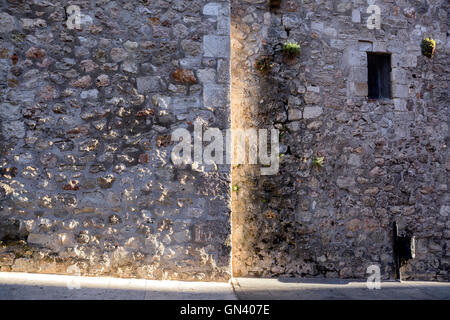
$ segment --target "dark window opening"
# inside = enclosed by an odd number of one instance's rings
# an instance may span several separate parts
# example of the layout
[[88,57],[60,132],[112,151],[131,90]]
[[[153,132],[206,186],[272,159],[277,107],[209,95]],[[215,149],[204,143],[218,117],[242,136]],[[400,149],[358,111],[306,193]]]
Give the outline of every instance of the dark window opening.
[[371,99],[391,99],[391,54],[373,53],[367,52],[368,68],[368,97]]

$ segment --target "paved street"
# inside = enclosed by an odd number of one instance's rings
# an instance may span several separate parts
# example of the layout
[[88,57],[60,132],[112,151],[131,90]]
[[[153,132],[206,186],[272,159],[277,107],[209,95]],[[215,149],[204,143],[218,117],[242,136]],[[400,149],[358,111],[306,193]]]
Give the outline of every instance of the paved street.
[[450,300],[450,283],[422,282],[381,282],[381,290],[369,290],[365,281],[352,280],[306,279],[261,279],[239,278],[234,282],[234,286],[238,299],[243,300],[253,299],[260,300],[351,300],[359,299],[360,300],[432,300],[436,299],[441,300]]
[[391,299],[397,300],[432,299],[443,299],[450,300],[450,283],[422,282],[382,282],[380,290],[368,290],[365,282],[337,280],[273,279],[259,279],[239,278],[233,279],[233,285],[226,283],[187,282],[173,281],[157,281],[130,279],[77,277],[73,276],[49,275],[18,273],[0,273],[0,300],[18,299],[35,300],[43,299],[54,300],[85,300],[179,300],[233,300],[237,299],[246,300],[276,300],[280,299],[287,300],[338,299],[349,300],[353,299],[376,300]]
[[158,281],[97,277],[99,278],[55,275],[49,275],[18,273],[0,273],[0,299],[20,299],[35,300],[44,299],[52,300],[56,299],[69,300],[73,299],[78,300],[192,300],[235,300],[236,297],[230,284],[224,283],[191,282],[169,281]]

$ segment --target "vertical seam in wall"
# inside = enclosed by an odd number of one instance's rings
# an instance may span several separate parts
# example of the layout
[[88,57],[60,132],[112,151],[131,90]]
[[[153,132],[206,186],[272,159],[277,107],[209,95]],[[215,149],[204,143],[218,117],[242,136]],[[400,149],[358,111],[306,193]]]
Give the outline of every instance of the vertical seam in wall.
[[[229,62],[228,66],[229,78],[228,85],[229,107],[230,112],[229,115],[229,119],[230,133],[232,128],[233,114],[232,94],[231,90],[232,86],[232,77],[231,68],[232,54],[231,31],[231,23],[232,19],[231,2],[232,0],[228,1],[229,13],[229,22],[228,26],[229,42]],[[230,206],[230,236],[230,266],[231,282],[234,276],[233,267],[233,209],[233,196],[232,192],[233,178],[233,164],[231,160],[230,167],[230,186],[229,184],[230,200],[229,204]],[[228,149],[231,153],[233,149],[232,147],[233,143],[232,139],[230,141],[231,146]],[[231,159],[233,158],[231,155]]]

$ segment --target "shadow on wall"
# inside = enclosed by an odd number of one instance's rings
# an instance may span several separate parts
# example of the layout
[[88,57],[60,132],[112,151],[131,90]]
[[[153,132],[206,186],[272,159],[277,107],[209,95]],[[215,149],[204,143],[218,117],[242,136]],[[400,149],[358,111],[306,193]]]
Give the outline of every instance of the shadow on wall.
[[[233,166],[232,185],[237,187],[238,191],[233,193],[232,209],[233,243],[233,276],[251,276],[302,275],[303,252],[301,248],[302,244],[309,241],[304,233],[306,227],[295,220],[295,205],[290,197],[295,195],[288,185],[293,185],[286,167],[281,166],[279,173],[273,176],[260,176],[259,167],[251,165]],[[243,18],[246,6],[232,0],[232,93],[232,128],[252,128],[266,129],[277,128],[280,132],[280,143],[289,132],[286,126],[287,114],[286,108],[290,95],[289,77],[293,76],[292,70],[300,67],[300,59],[296,57],[286,58],[281,51],[282,44],[285,39],[279,37],[276,24],[280,17],[277,10],[271,10],[263,4],[257,8],[261,27],[256,37],[257,41],[249,41],[249,28]],[[296,147],[301,148],[304,125],[300,125],[295,141]],[[283,145],[278,156],[291,155],[290,143],[281,143]]]

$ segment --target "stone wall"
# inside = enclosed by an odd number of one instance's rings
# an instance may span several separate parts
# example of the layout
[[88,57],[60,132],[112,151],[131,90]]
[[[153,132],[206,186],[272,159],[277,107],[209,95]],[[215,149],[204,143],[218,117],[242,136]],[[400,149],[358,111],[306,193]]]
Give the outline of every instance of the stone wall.
[[[392,225],[397,222],[401,232],[417,237],[417,255],[403,269],[404,279],[449,280],[450,203],[447,183],[450,166],[448,155],[448,4],[444,1],[377,1],[381,9],[381,30],[367,29],[367,1],[284,0],[280,9],[268,9],[267,0],[235,0],[229,1],[177,0],[131,1],[81,0],[77,1],[1,0],[0,21],[0,271],[55,273],[188,280],[229,280],[232,271],[235,276],[282,276],[364,278],[368,265],[380,265],[383,279],[393,278]],[[193,163],[176,167],[171,158],[173,130],[186,127],[191,133],[198,122],[205,128],[276,128],[280,130],[280,170],[275,176],[261,176],[260,166],[234,165],[231,179],[230,165]],[[392,100],[367,100],[367,52],[390,52],[392,59]],[[287,59],[280,52],[280,44],[289,39],[301,43],[301,56]],[[421,55],[420,41],[429,35],[438,41],[436,53],[432,60]],[[67,6],[76,4],[81,10],[81,28],[69,29]],[[254,64],[264,57],[273,65],[267,74],[257,71]],[[230,51],[232,83],[230,91]],[[323,166],[313,164],[323,158]]]
[[[132,1],[80,0],[76,1],[2,0],[0,14],[0,207],[0,271],[55,273],[80,273],[84,275],[106,275],[155,279],[226,280],[230,278],[230,165],[205,167],[200,165],[174,166],[170,156],[174,144],[170,135],[175,129],[184,128],[192,131],[195,120],[208,127],[229,128],[229,1],[178,0]],[[81,9],[80,26],[66,12],[68,5],[76,5]]]
[[[404,279],[449,281],[450,235],[448,179],[450,164],[448,156],[448,74],[449,70],[448,1],[374,1],[381,9],[381,30],[369,30],[366,24],[368,3],[364,1],[332,1],[284,0],[280,9],[269,9],[265,0],[234,0],[232,4],[232,94],[233,126],[280,129],[280,170],[277,176],[262,177],[255,166],[233,167],[233,183],[239,191],[233,193],[233,272],[235,276],[286,276],[364,278],[368,265],[380,265],[383,279],[391,279],[394,275],[392,236],[394,220],[398,223],[400,232],[413,235],[417,238],[416,258],[402,268]],[[392,100],[367,100],[367,52],[383,52],[392,54]],[[301,56],[287,60],[279,50],[280,44],[289,39],[301,44]],[[437,43],[436,55],[431,59],[421,55],[420,43],[426,37],[433,37]],[[264,57],[274,64],[266,75],[256,70],[255,63]],[[323,157],[323,166],[313,164]]]

